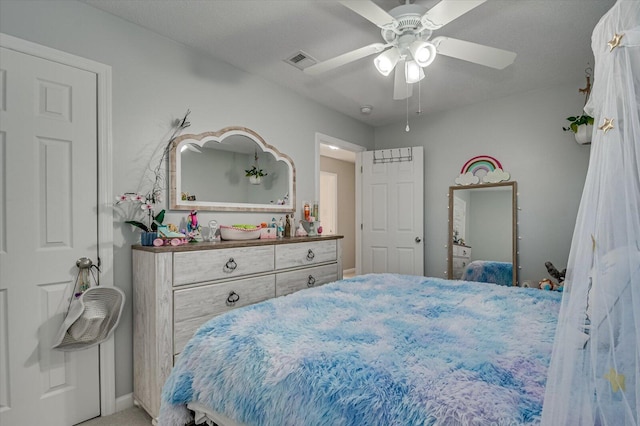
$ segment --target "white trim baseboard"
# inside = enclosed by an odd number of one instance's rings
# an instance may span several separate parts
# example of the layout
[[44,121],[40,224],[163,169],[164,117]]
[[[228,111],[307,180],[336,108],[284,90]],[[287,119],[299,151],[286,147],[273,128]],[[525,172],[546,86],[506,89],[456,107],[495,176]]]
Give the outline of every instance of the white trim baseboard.
[[119,412],[125,410],[134,406],[133,392],[120,397],[116,398],[115,403],[115,412]]
[[[98,147],[98,238],[99,242],[98,253],[101,273],[100,278],[100,286],[114,286],[113,269],[113,212],[111,206],[113,198],[112,181],[112,86],[111,67],[91,60],[15,37],[4,33],[0,33],[0,46],[51,61],[56,62],[94,73],[97,77],[98,121],[97,125]],[[115,349],[113,335],[109,340],[100,345],[100,401],[101,415],[105,416],[115,412]]]
[[356,274],[356,268],[351,268],[343,271],[343,276],[349,275],[353,275]]

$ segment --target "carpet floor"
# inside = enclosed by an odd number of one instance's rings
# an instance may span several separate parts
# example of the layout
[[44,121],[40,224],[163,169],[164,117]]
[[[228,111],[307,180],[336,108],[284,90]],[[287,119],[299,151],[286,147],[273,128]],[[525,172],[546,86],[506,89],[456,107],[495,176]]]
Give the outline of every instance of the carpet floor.
[[137,407],[132,407],[111,415],[102,417],[98,417],[79,424],[78,426],[147,426],[151,425],[151,418],[141,409]]

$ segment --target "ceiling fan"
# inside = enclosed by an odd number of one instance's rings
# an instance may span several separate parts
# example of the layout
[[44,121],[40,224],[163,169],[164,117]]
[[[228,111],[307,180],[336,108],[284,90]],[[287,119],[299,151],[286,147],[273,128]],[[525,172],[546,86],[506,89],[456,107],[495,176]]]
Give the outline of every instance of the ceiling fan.
[[410,4],[410,0],[388,12],[369,0],[342,0],[340,3],[380,27],[384,42],[373,43],[305,68],[304,72],[310,75],[316,75],[377,53],[373,64],[382,75],[387,76],[395,69],[394,99],[404,99],[412,96],[412,84],[422,80],[425,76],[423,69],[432,63],[437,54],[443,55],[498,69],[503,69],[515,60],[516,54],[508,51],[457,39],[441,36],[431,39],[433,32],[485,2],[487,0],[442,0],[430,9],[417,4]]

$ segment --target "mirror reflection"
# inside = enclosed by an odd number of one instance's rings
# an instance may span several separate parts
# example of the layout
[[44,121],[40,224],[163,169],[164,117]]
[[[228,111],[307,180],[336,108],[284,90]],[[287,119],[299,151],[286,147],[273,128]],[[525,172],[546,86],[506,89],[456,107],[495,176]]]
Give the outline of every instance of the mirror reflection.
[[485,184],[478,186],[451,186],[449,192],[449,235],[448,278],[488,282],[506,285],[517,285],[516,224],[516,182],[504,182],[493,184]]
[[247,128],[225,128],[219,132],[209,132],[198,135],[185,135],[175,139],[171,154],[171,182],[170,193],[172,209],[183,210],[260,211],[287,212],[295,210],[295,170],[291,159],[263,141],[260,136]]

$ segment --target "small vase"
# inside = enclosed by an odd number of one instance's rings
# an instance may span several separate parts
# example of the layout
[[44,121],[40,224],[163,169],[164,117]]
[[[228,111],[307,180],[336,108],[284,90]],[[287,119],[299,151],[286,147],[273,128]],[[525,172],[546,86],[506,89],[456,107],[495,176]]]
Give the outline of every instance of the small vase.
[[253,175],[249,177],[249,179],[250,183],[254,185],[259,185],[261,182],[261,178],[262,177]]
[[575,139],[577,143],[582,144],[590,144],[591,142],[593,129],[593,125],[587,124],[579,125],[576,133],[575,134]]
[[141,237],[141,245],[146,246],[153,246],[153,242],[157,237],[157,232],[142,232]]

